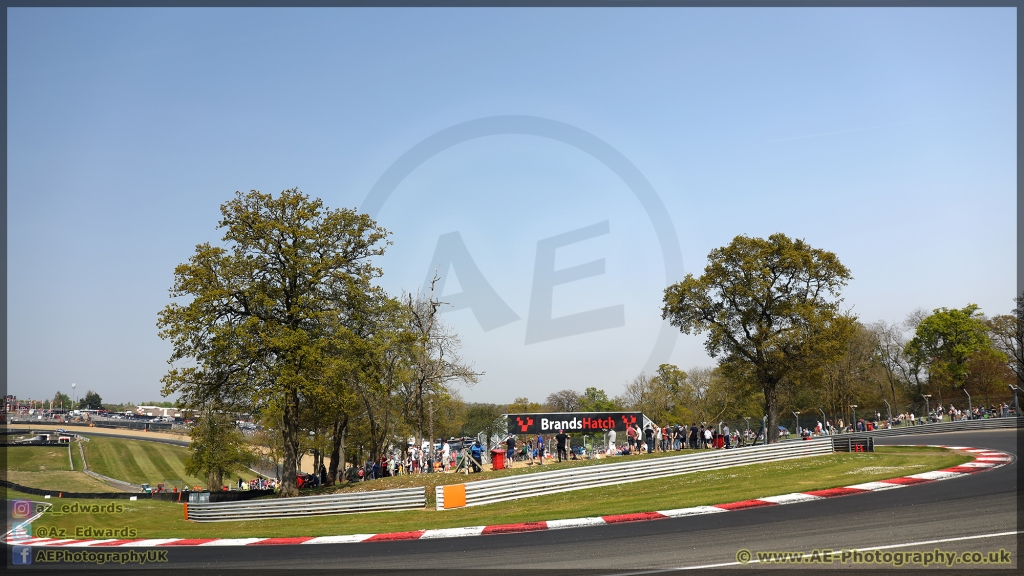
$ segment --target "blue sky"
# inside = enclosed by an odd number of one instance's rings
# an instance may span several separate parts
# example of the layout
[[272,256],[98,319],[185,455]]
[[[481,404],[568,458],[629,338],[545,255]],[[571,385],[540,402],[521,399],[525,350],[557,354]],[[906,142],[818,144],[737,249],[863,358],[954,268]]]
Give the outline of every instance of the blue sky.
[[[463,122],[500,115],[527,115],[560,122],[595,136],[629,160],[657,192],[678,238],[685,272],[701,273],[708,252],[740,234],[763,236],[780,231],[836,253],[854,274],[844,300],[864,322],[900,319],[915,308],[958,307],[977,302],[988,315],[1010,311],[1016,283],[1016,14],[1014,9],[324,9],[8,9],[8,391],[21,397],[48,397],[76,382],[112,401],[156,400],[170,347],[156,336],[156,314],[166,303],[174,269],[200,242],[217,240],[218,206],[237,190],[298,188],[334,207],[359,207],[379,177],[408,150],[431,135]],[[661,246],[646,212],[623,179],[587,151],[537,135],[505,133],[458,143],[429,158],[400,182],[376,216],[394,234],[381,283],[395,294],[420,289],[441,235],[457,232],[482,276],[519,320],[485,331],[471,309],[451,311],[445,317],[462,336],[465,357],[487,375],[462,395],[469,400],[507,402],[520,395],[539,401],[557,389],[596,386],[613,393],[652,361],[666,273]],[[550,288],[554,318],[621,305],[624,321],[611,327],[526,345],[524,339],[536,284],[537,242],[607,221],[609,232],[555,250],[556,270],[603,260],[603,272]],[[679,336],[665,359],[685,368],[711,364],[699,336]],[[449,271],[446,296],[459,291],[458,271]]]

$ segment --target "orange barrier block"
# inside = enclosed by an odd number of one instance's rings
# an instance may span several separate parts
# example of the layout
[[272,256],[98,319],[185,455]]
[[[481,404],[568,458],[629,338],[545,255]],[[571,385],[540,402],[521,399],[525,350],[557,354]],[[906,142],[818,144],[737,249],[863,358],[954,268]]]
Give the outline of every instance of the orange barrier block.
[[466,506],[466,489],[464,484],[459,484],[457,485],[453,485],[443,486],[444,509],[448,509],[462,507]]

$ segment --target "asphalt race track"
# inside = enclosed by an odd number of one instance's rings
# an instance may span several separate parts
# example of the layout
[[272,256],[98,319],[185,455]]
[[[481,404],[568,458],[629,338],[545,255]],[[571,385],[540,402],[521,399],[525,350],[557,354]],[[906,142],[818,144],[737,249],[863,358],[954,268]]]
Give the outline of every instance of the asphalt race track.
[[[437,573],[474,572],[486,569],[509,573],[534,572],[604,574],[664,573],[686,568],[745,570],[768,566],[736,563],[737,550],[782,551],[887,547],[891,551],[998,551],[1001,547],[1011,552],[1014,563],[1001,569],[1017,567],[1017,458],[1007,466],[969,476],[898,489],[796,504],[693,517],[540,532],[460,538],[373,543],[248,547],[197,547],[172,549],[165,568],[190,569],[198,573],[245,573],[307,569],[320,573],[424,570]],[[878,438],[876,444],[936,444],[990,448],[1018,455],[1016,429]],[[838,562],[832,566],[804,565],[813,570],[844,567]],[[959,573],[974,572],[976,567],[960,565]],[[120,566],[104,566],[106,573]],[[794,569],[793,564],[775,568]]]

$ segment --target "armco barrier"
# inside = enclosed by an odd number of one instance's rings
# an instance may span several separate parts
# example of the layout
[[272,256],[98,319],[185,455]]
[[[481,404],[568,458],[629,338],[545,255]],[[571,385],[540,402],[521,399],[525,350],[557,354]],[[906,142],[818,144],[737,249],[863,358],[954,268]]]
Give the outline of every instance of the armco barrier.
[[869,436],[832,436],[833,450],[836,452],[874,452],[874,447],[873,438]]
[[807,441],[775,444],[640,460],[619,464],[599,464],[549,472],[531,473],[496,479],[470,482],[463,484],[436,487],[437,510],[488,504],[522,498],[625,483],[751,464],[777,461],[833,453],[833,441],[827,437]]
[[189,503],[186,509],[186,519],[201,522],[207,522],[301,517],[359,512],[417,509],[426,508],[426,491],[424,487],[413,488],[349,493],[320,496],[270,499],[241,502],[213,503]]
[[963,431],[1006,428],[1018,428],[1024,425],[1024,418],[1009,417],[1005,418],[989,418],[949,422],[931,423],[919,425],[900,426],[894,428],[843,434],[833,437],[859,436],[870,436],[874,437],[916,434],[941,433]]

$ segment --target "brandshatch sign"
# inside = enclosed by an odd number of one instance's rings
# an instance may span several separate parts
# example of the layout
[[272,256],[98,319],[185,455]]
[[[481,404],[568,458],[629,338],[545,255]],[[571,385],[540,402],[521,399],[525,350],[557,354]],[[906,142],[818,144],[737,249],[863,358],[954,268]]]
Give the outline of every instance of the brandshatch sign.
[[600,432],[613,429],[619,431],[625,431],[627,426],[638,424],[643,425],[645,418],[641,412],[594,412],[590,413],[575,412],[571,413],[546,413],[508,414],[508,433],[513,434],[553,433],[563,429],[566,433],[577,432]]

